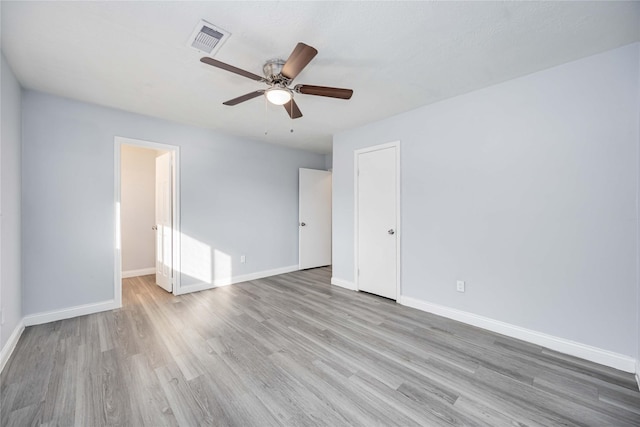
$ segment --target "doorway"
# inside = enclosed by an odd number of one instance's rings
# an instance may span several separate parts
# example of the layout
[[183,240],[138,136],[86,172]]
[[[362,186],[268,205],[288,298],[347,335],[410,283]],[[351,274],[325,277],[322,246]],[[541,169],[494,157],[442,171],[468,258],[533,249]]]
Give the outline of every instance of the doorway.
[[[179,183],[179,147],[170,145],[121,137],[115,137],[114,183],[115,205],[115,240],[114,293],[117,306],[122,307],[122,278],[146,274],[156,274],[156,283],[166,290],[176,295],[180,293],[180,276],[179,262],[180,258]],[[145,211],[138,213],[132,217],[130,213],[132,203]],[[135,182],[137,188],[123,188],[122,184],[127,182]],[[126,249],[126,257],[123,264],[123,244]],[[131,267],[137,263],[145,267],[137,269]],[[123,212],[130,216],[124,217]]]
[[400,235],[399,231],[400,213],[400,185],[399,141],[355,151],[354,179],[355,185],[355,276],[356,290],[367,292],[395,300],[400,296]]

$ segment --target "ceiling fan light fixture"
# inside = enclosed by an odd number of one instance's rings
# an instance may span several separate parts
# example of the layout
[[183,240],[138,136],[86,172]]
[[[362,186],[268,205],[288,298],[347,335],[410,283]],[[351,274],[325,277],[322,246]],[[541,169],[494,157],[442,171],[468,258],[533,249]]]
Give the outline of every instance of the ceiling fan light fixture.
[[291,91],[286,88],[276,87],[268,89],[265,93],[266,97],[267,97],[268,101],[275,105],[283,105],[290,101],[293,97]]

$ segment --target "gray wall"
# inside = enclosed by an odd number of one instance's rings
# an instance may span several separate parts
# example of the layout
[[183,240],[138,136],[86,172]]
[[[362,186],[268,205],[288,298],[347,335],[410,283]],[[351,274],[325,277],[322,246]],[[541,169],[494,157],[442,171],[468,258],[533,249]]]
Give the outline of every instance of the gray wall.
[[[323,168],[325,159],[322,155],[226,136],[210,130],[200,129],[26,90],[23,97],[23,306],[25,315],[113,299],[114,260],[114,135],[181,146],[181,221],[183,241],[198,242],[198,247],[228,255],[232,261],[233,276],[296,265],[298,249],[297,206],[298,167]],[[182,274],[182,286],[201,282],[200,278]],[[240,254],[247,254],[247,264],[239,264]],[[186,253],[183,246],[183,258],[195,255]]]
[[[338,279],[353,281],[354,256],[353,227],[353,149],[401,140],[402,295],[457,309],[630,356],[637,356],[638,328],[637,218],[639,124],[639,47],[637,43],[425,107],[334,136],[333,151],[333,275]],[[456,279],[467,281],[467,292],[458,294],[455,289]]]
[[21,296],[21,237],[20,233],[21,225],[20,197],[21,175],[21,88],[3,54],[0,55],[1,69],[0,105],[1,110],[0,161],[0,286],[0,302],[5,321],[0,327],[0,348],[4,348],[5,343],[22,319]]
[[333,164],[333,160],[332,153],[330,153],[325,155],[325,169],[328,170],[332,170]]

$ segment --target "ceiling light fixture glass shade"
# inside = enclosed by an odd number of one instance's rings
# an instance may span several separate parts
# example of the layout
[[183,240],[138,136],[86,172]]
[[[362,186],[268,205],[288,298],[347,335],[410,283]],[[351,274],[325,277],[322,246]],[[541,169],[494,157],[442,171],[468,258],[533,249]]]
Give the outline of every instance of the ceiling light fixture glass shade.
[[275,87],[267,90],[266,92],[266,96],[269,102],[276,105],[282,105],[288,103],[292,98],[292,94],[290,90],[286,88]]

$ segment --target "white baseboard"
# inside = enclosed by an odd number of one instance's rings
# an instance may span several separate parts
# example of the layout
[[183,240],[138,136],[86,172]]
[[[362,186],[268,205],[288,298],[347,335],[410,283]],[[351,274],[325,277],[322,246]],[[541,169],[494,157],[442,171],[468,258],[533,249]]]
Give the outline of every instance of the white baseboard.
[[342,279],[337,278],[332,276],[331,280],[331,284],[337,286],[350,290],[356,291],[357,289],[355,283],[353,282]]
[[225,286],[248,281],[255,280],[267,277],[288,273],[299,270],[298,265],[284,267],[257,272],[226,278],[215,279],[212,283],[203,282],[185,286],[176,292],[176,295],[178,295]]
[[25,328],[24,320],[21,320],[16,326],[14,330],[0,352],[0,373],[3,370],[10,357],[16,346],[21,335]]
[[635,361],[637,362],[636,363],[635,376],[637,384],[640,391],[640,359]]
[[152,267],[147,268],[134,270],[122,271],[122,278],[128,278],[141,276],[155,274],[157,268],[153,267]]
[[454,309],[405,296],[401,296],[398,301],[400,304],[445,317],[498,333],[545,347],[566,354],[584,359],[627,372],[632,373],[637,372],[636,360],[632,357],[554,336],[524,328],[471,313]]
[[103,302],[83,305],[57,310],[29,315],[24,317],[24,325],[29,326],[47,323],[60,320],[76,317],[119,308],[114,300],[111,300]]

